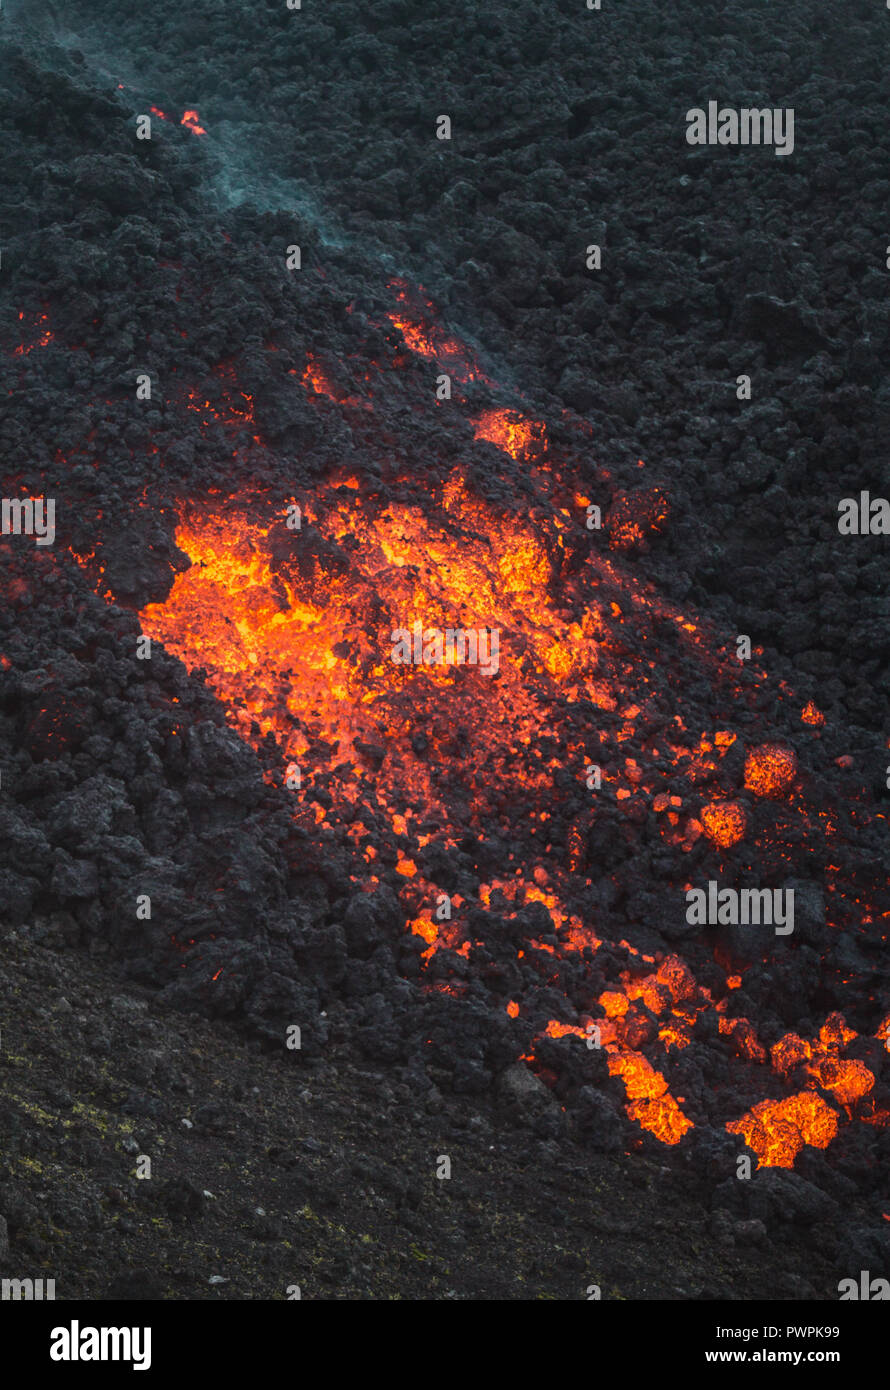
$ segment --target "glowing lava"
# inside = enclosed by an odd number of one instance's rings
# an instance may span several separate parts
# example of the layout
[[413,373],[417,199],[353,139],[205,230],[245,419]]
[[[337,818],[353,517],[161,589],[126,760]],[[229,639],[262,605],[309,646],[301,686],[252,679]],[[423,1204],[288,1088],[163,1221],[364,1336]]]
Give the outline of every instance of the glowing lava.
[[[53,340],[54,335],[49,326],[49,317],[46,311],[33,316],[31,321],[32,331],[37,331],[38,335],[32,342],[19,344],[14,350],[14,356],[27,356],[36,348],[46,347]],[[20,321],[24,322],[25,316],[24,312],[20,312],[18,316]]]
[[[399,895],[407,934],[421,938],[425,988],[459,996],[465,980],[436,978],[457,954],[474,965],[487,948],[472,925],[482,907],[507,935],[526,978],[539,976],[549,1002],[525,1058],[546,1077],[535,1049],[602,1045],[610,1074],[623,1080],[628,1117],[666,1144],[677,1145],[698,1117],[693,1100],[670,1094],[669,1078],[702,1032],[721,1050],[723,1063],[759,1081],[768,1057],[749,1018],[727,1018],[727,998],[714,999],[678,956],[645,956],[624,940],[583,1001],[563,987],[566,961],[590,970],[608,929],[590,918],[591,888],[609,876],[595,843],[600,820],[630,837],[640,825],[667,853],[717,857],[752,835],[751,854],[772,850],[778,823],[799,841],[821,823],[807,814],[793,750],[775,741],[748,746],[743,782],[775,824],[753,836],[729,753],[751,727],[751,697],[764,673],[739,673],[731,648],[688,610],[669,603],[618,555],[605,555],[584,529],[589,487],[558,489],[545,426],[514,409],[463,400],[476,436],[501,448],[498,498],[516,495],[515,507],[484,500],[463,471],[436,460],[417,488],[401,474],[379,492],[362,481],[356,463],[302,500],[303,530],[288,531],[282,506],[248,493],[185,507],[175,540],[192,565],[177,575],[167,600],[142,610],[142,629],[206,677],[234,727],[258,749],[277,745],[281,768],[266,775],[291,787],[294,816],[314,843],[348,844],[356,884],[370,889],[384,881]],[[840,1054],[854,1035],[832,1015],[812,1044],[790,1035],[773,1049],[773,1086],[807,1087],[783,1100],[763,1100],[726,1128],[745,1137],[765,1165],[790,1166],[805,1143],[825,1148],[838,1129],[838,1114],[817,1091],[851,1112],[873,1088],[869,1068]],[[393,365],[405,365],[407,349],[469,387],[492,386],[471,349],[436,323],[423,293],[395,280]],[[498,630],[501,658],[496,678],[467,663],[395,664],[392,634],[417,622],[431,630]],[[667,500],[655,487],[618,498],[609,513],[611,550],[638,551],[668,520]],[[255,428],[253,402],[224,363],[213,385],[188,397],[202,427]],[[504,863],[469,903],[452,889],[449,855],[487,840],[503,846]],[[338,385],[342,371],[309,354],[301,378],[315,410],[372,405]],[[709,714],[690,728],[678,710],[677,655],[707,674],[696,700]],[[509,982],[501,998],[508,1018],[530,1018],[536,996]],[[563,989],[569,1022],[547,1016]],[[820,723],[796,702],[788,720]],[[445,893],[453,914],[440,920],[435,905]],[[776,738],[778,725],[763,723],[756,737]],[[725,989],[742,989],[743,976],[731,975]]]
[[765,1100],[756,1104],[743,1118],[726,1124],[728,1132],[742,1135],[748,1147],[757,1154],[760,1166],[793,1167],[795,1159],[805,1144],[822,1149],[827,1148],[838,1132],[838,1115],[823,1099],[811,1091],[804,1091],[783,1100]]
[[746,832],[747,820],[744,809],[739,803],[730,801],[721,801],[711,803],[703,807],[700,813],[700,819],[705,833],[711,842],[722,849],[727,849],[742,840]]
[[745,787],[759,797],[774,798],[782,796],[788,791],[795,777],[797,766],[796,756],[792,749],[776,744],[768,744],[749,750],[745,764]]
[[526,419],[517,412],[509,410],[490,410],[479,416],[474,425],[475,438],[487,440],[503,450],[515,459],[523,459],[542,452],[546,444],[546,430],[542,424]]
[[485,382],[489,380],[482,371],[474,353],[457,338],[445,332],[435,321],[433,304],[423,297],[423,290],[415,291],[403,280],[394,280],[389,283],[400,306],[388,315],[390,321],[400,332],[410,350],[419,356],[435,363],[460,382]]

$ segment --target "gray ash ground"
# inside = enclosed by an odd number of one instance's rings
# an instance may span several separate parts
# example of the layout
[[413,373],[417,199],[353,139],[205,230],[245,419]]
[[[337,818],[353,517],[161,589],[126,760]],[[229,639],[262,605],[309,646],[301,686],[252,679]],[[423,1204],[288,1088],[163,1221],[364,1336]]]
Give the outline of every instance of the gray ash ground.
[[[887,1012],[885,787],[888,633],[885,537],[839,538],[836,502],[863,489],[887,493],[887,307],[886,14],[852,2],[815,33],[808,7],[727,11],[721,4],[477,11],[470,3],[437,17],[412,7],[156,6],[122,19],[117,4],[74,1],[58,14],[4,8],[0,130],[3,495],[58,498],[56,546],[4,538],[0,553],[0,888],[4,981],[4,1275],[36,1262],[70,1292],[96,1298],[131,1278],[134,1297],[168,1296],[222,1296],[275,1296],[295,1281],[311,1296],[581,1297],[587,1282],[624,1297],[834,1297],[838,1277],[888,1268],[887,1129],[857,1124],[786,1171],[732,1181],[737,1144],[708,1118],[712,1087],[728,1087],[740,1112],[767,1093],[760,1074],[730,1075],[727,1042],[702,1031],[672,1073],[704,1117],[674,1151],[624,1118],[621,1087],[568,1039],[544,1041],[538,1057],[561,1078],[552,1097],[512,1068],[566,997],[582,1009],[630,958],[612,943],[597,963],[563,961],[557,999],[523,966],[523,1018],[505,1016],[503,924],[478,909],[479,971],[454,958],[437,965],[442,982],[463,975],[466,998],[424,992],[390,862],[372,906],[356,891],[346,835],[324,849],[294,825],[288,797],[262,779],[281,759],[238,740],[209,688],[163,650],[147,665],[133,659],[139,608],[164,598],[186,561],[173,540],[181,505],[236,491],[312,494],[346,464],[373,498],[426,502],[458,461],[485,498],[519,512],[528,501],[520,471],[435,408],[433,365],[410,360],[386,319],[392,275],[421,285],[513,398],[547,424],[569,481],[614,503],[638,490],[641,456],[671,500],[670,525],[633,562],[635,575],[726,633],[752,633],[774,682],[752,697],[751,726],[793,743],[816,806],[843,823],[834,861],[872,920],[824,925],[825,845],[788,837],[784,876],[819,890],[795,948],[747,973],[749,1009],[768,1044],[791,1027],[811,1037],[834,1008],[846,1013],[886,1105],[887,1052],[867,1039]],[[589,831],[584,864],[597,889],[578,905],[607,920],[609,940],[670,952],[685,934],[664,906],[663,885],[749,869],[742,851],[668,855],[650,823],[630,824],[611,805]],[[685,110],[708,101],[796,108],[796,151],[690,149],[683,140]],[[388,384],[368,418],[293,388],[310,353],[332,366],[345,393],[384,366]],[[719,719],[722,693],[664,630],[665,680],[684,692],[690,727]],[[510,850],[536,851],[517,829],[515,842],[460,834],[452,872],[468,896]],[[782,678],[826,714],[819,741],[791,725],[775,690]],[[172,1159],[157,1184],[133,1179],[130,1140]],[[698,980],[714,983],[712,942],[681,940]],[[299,1060],[280,1054],[284,1025],[309,1019]],[[170,117],[137,143],[134,116],[153,105]],[[436,1154],[459,1154],[452,1186],[433,1177]],[[593,444],[582,449],[563,412],[589,418]],[[137,371],[157,385],[151,404],[133,401]],[[231,414],[232,390],[252,397],[252,420]],[[584,248],[602,243],[604,270],[585,272]],[[154,920],[137,923],[130,904],[149,892]],[[441,111],[455,122],[450,145],[433,138]],[[282,269],[287,246],[304,250],[298,277]],[[754,400],[736,401],[738,374],[752,375]],[[468,388],[480,409],[496,400],[484,382]],[[178,123],[196,109],[206,137]],[[98,565],[116,604],[95,594]],[[189,411],[190,391],[215,409]]]
[[[102,963],[67,952],[57,953],[18,934],[0,947],[4,981],[0,1190],[0,1272],[9,1277],[56,1277],[56,1299],[286,1299],[295,1283],[308,1299],[585,1299],[595,1284],[605,1299],[832,1298],[842,1265],[876,1268],[882,1253],[865,1231],[846,1230],[838,1205],[811,1186],[773,1172],[745,1215],[703,1205],[698,1176],[666,1168],[656,1157],[593,1153],[548,1092],[519,1068],[504,1075],[495,1095],[470,1100],[449,1095],[447,1071],[422,1087],[342,1056],[307,1065],[298,1053],[269,1055],[246,1032],[159,1007],[156,993],[125,986]],[[134,1177],[139,1153],[152,1155],[151,1180]],[[787,1246],[778,1270],[768,1253],[777,1237]],[[451,1158],[451,1179],[437,1179],[442,1154]],[[843,1229],[843,1261],[828,1253]]]

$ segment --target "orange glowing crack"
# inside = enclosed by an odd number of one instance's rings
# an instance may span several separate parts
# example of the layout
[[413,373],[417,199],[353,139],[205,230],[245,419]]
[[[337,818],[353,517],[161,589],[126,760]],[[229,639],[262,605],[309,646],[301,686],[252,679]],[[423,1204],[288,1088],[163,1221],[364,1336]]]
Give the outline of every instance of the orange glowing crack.
[[198,111],[189,109],[184,112],[180,123],[197,135],[205,135],[206,131],[204,127],[200,125]]
[[448,335],[435,321],[435,309],[431,302],[423,298],[423,290],[413,291],[404,280],[394,280],[389,283],[400,306],[386,316],[400,332],[410,350],[424,358],[435,362],[462,383],[474,381],[487,382],[487,378],[479,366],[474,353],[456,337]]

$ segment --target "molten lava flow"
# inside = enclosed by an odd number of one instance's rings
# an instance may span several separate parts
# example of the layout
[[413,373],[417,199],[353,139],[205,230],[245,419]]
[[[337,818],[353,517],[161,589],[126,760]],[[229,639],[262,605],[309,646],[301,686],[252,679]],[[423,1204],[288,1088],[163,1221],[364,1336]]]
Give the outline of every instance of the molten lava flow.
[[825,721],[825,717],[817,707],[813,701],[809,701],[801,713],[801,721],[813,727],[820,727],[824,725]]
[[756,1104],[743,1118],[725,1125],[728,1132],[742,1135],[748,1147],[757,1154],[760,1166],[792,1168],[798,1154],[805,1144],[825,1149],[836,1136],[838,1125],[838,1114],[813,1092],[803,1091],[784,1100],[765,1100]]
[[[525,980],[538,978],[549,1003],[545,1013],[511,982],[502,996],[507,1017],[542,1019],[526,1058],[546,1080],[545,1052],[601,1045],[626,1091],[628,1117],[666,1144],[676,1145],[693,1124],[669,1089],[687,1048],[719,1027],[722,1062],[753,1088],[742,1104],[761,1094],[767,1054],[749,1017],[727,1018],[729,996],[716,1002],[678,956],[646,956],[626,941],[604,943],[608,926],[591,918],[592,885],[609,877],[595,844],[598,828],[630,837],[643,825],[666,853],[712,864],[736,845],[780,865],[791,862],[789,847],[811,836],[823,850],[834,829],[825,812],[808,813],[793,754],[771,723],[751,719],[766,674],[751,666],[741,679],[733,647],[687,610],[669,603],[618,554],[605,555],[585,529],[590,487],[559,482],[543,424],[501,403],[484,410],[475,395],[498,396],[469,348],[437,325],[431,303],[400,280],[390,321],[402,336],[392,365],[404,365],[406,348],[472,388],[463,401],[476,434],[502,450],[494,494],[513,504],[485,502],[460,470],[432,464],[423,482],[396,475],[388,503],[363,481],[356,466],[301,500],[303,529],[293,533],[260,496],[244,495],[185,508],[175,539],[192,561],[163,602],[142,611],[143,630],[205,675],[238,731],[265,755],[277,744],[281,767],[265,775],[292,790],[294,816],[313,845],[347,847],[359,888],[387,885],[398,894],[408,934],[418,937],[424,988],[458,996],[490,945],[481,918],[505,939]],[[751,1138],[762,1162],[789,1166],[805,1143],[828,1144],[839,1118],[818,1091],[876,1125],[869,1069],[840,1055],[854,1034],[833,1017],[811,1043],[787,1034],[772,1050],[773,1087],[806,1088],[784,1100],[762,1100],[728,1128]],[[638,551],[668,520],[666,499],[658,488],[626,494],[611,506],[608,544],[616,553]],[[226,363],[211,383],[188,398],[203,427],[256,428],[253,404]],[[499,874],[467,901],[453,891],[451,855],[472,852],[473,841],[500,846]],[[317,410],[372,405],[340,386],[343,362],[329,367],[310,353],[301,379]],[[499,664],[436,656],[426,637],[445,632],[499,634]],[[679,659],[701,671],[694,726],[677,701]],[[731,751],[746,743],[745,788],[763,802],[749,825]],[[395,633],[415,631],[422,636],[409,661],[394,660]],[[787,725],[819,722],[785,690]],[[566,999],[565,1019],[547,1017],[560,993]],[[597,976],[586,999],[578,982],[587,968]],[[456,955],[469,963],[444,982]],[[742,975],[729,975],[725,990],[742,989]]]
[[206,135],[206,130],[199,124],[199,116],[196,110],[189,109],[184,112],[180,123],[197,135]]
[[745,764],[745,786],[757,796],[767,798],[782,797],[789,789],[796,775],[797,761],[793,750],[776,744],[768,744],[749,750]]
[[729,848],[744,838],[747,825],[747,819],[743,807],[737,802],[721,801],[711,803],[703,807],[700,813],[700,819],[706,835],[711,842],[720,848]]
[[414,292],[404,280],[392,280],[390,284],[400,307],[388,314],[390,321],[400,332],[410,350],[428,360],[433,361],[462,383],[488,381],[472,351],[456,338],[444,332],[435,321],[435,309],[431,302],[423,298],[423,291]]
[[526,419],[516,411],[493,409],[478,417],[474,423],[475,438],[489,441],[517,460],[535,456],[546,448],[546,431],[543,424]]
[[629,1116],[667,1145],[676,1145],[692,1124],[680,1109],[676,1101],[667,1091],[667,1083],[662,1074],[654,1070],[649,1062],[641,1054],[619,1052],[610,1055],[608,1063],[610,1074],[619,1075],[625,1084],[629,1101],[626,1109]]
[[[541,758],[537,744],[550,731],[583,771],[585,751],[567,712],[579,697],[616,712],[616,750],[659,694],[648,685],[655,665],[641,672],[621,657],[621,604],[590,598],[578,620],[552,601],[553,553],[537,524],[491,512],[455,473],[442,485],[440,521],[402,502],[382,509],[363,500],[354,482],[322,493],[303,533],[289,533],[281,521],[253,521],[239,503],[193,513],[177,531],[177,543],[193,564],[177,576],[168,599],[143,610],[143,629],[194,668],[203,667],[237,727],[258,746],[269,733],[278,741],[284,768],[307,767],[294,810],[314,831],[347,825],[349,838],[370,865],[378,854],[370,828],[382,817],[400,839],[392,870],[402,883],[408,930],[424,939],[423,963],[443,949],[467,956],[473,944],[457,896],[454,920],[436,921],[430,905],[447,886],[425,878],[423,849],[436,834],[420,830],[432,815],[450,828],[457,803],[463,824],[482,824],[499,815],[509,836],[509,804],[527,805],[546,829],[558,760]],[[715,1004],[678,957],[670,955],[649,971],[631,970],[600,996],[599,1043],[608,1051],[610,1071],[626,1083],[628,1116],[668,1145],[676,1145],[692,1124],[641,1047],[682,1050],[689,1044],[698,1015]],[[544,908],[552,924],[552,939],[532,938],[517,953],[545,961],[561,952],[598,950],[601,942],[589,925],[563,907],[562,871],[538,863],[531,875],[480,886],[479,900],[508,920],[530,903]],[[503,636],[497,680],[477,668],[448,664],[397,665],[392,659],[394,630],[409,630],[418,619],[423,629],[497,629]],[[828,1135],[824,1101],[808,1095],[752,1109],[751,1132],[768,1162],[783,1162],[814,1134]],[[847,1037],[843,1024],[829,1019],[809,1060],[812,1080],[848,1106],[869,1090],[865,1068],[838,1058]],[[694,835],[694,817],[680,826],[684,797],[656,790],[640,754],[612,763],[617,806],[647,797],[681,837]],[[676,720],[677,734],[660,740],[694,781],[719,774],[720,760],[737,736],[729,729],[682,744],[682,721]],[[777,796],[794,778],[794,759],[777,744],[750,750],[745,781],[757,794]],[[744,810],[734,801],[718,800],[702,808],[700,826],[720,849],[736,843],[746,833]],[[767,1057],[749,1020],[720,1018],[720,1029],[741,1059],[761,1066]],[[552,1039],[588,1038],[587,1026],[552,1020],[544,1032]],[[454,728],[460,728],[466,757],[454,762]],[[627,698],[631,679],[640,689],[634,702]],[[799,1120],[799,1140],[787,1136]]]
[[[447,748],[456,724],[466,723],[468,746],[488,776],[466,788],[479,810],[514,782],[518,761],[529,763],[529,787],[550,785],[532,743],[533,732],[545,728],[557,678],[564,689],[583,688],[594,671],[608,665],[597,649],[593,616],[575,625],[559,617],[546,595],[551,565],[540,538],[528,523],[499,524],[459,488],[450,489],[448,522],[433,526],[415,508],[394,505],[380,515],[366,510],[358,499],[329,498],[317,532],[308,540],[248,520],[244,512],[205,514],[181,525],[176,541],[194,562],[176,581],[167,601],[143,612],[144,630],[162,641],[191,667],[202,666],[239,727],[276,735],[286,759],[298,761],[323,740],[337,745],[362,768],[378,756],[368,749],[383,748],[382,766],[372,779],[385,804],[408,784],[415,788],[413,818],[445,810],[449,796],[443,782],[466,779],[447,751],[423,759],[412,752],[410,740],[421,726],[434,748]],[[511,649],[493,680],[491,669],[448,664],[397,665],[393,659],[393,631],[410,628],[419,620],[425,630],[498,631]],[[345,801],[353,801],[364,785],[361,774],[336,779]]]

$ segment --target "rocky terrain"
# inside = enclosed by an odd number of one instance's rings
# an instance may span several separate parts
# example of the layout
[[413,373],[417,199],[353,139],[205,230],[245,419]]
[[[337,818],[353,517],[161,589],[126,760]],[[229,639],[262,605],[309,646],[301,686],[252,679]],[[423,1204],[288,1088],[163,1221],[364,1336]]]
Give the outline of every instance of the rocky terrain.
[[[7,4],[0,19],[0,308],[2,496],[56,499],[54,544],[8,535],[0,541],[0,913],[2,980],[0,1274],[44,1271],[67,1296],[185,1299],[318,1298],[556,1298],[687,1299],[834,1299],[840,1277],[890,1269],[887,887],[887,537],[838,534],[839,499],[887,490],[886,45],[890,17],[862,0],[814,21],[809,7],[695,5],[454,7],[441,14],[411,5],[155,4],[125,15],[113,0],[71,0],[64,6]],[[407,708],[374,682],[373,637],[403,596],[385,585],[405,568],[409,570],[439,594],[468,555],[525,644],[488,703],[484,675]],[[798,928],[789,943],[689,930],[684,887],[715,879],[796,891]],[[736,1181],[737,1156],[757,1152],[725,1124],[803,1091],[839,1118],[837,1138]],[[277,619],[318,602],[346,682],[312,728],[300,705],[299,670],[261,646]],[[688,146],[685,112],[710,101],[796,110],[795,152]],[[663,1072],[683,1133],[640,1124],[654,1103],[580,1040],[607,995],[618,1046]],[[580,697],[539,633],[561,649],[597,646],[597,678]],[[238,608],[217,569],[262,564],[265,590]],[[764,790],[751,750],[793,750],[793,781]],[[296,802],[283,777],[298,723],[313,774]],[[291,498],[307,509],[301,550],[267,535]],[[459,901],[462,935],[435,938],[430,906],[442,889]],[[778,1066],[776,1048],[790,1033],[816,1052]],[[583,772],[599,758],[606,780],[594,814]],[[605,513],[603,546],[591,556],[588,504]],[[359,688],[387,715],[367,732]],[[435,397],[443,364],[456,384],[449,405]],[[737,635],[749,634],[756,659],[734,662]]]

